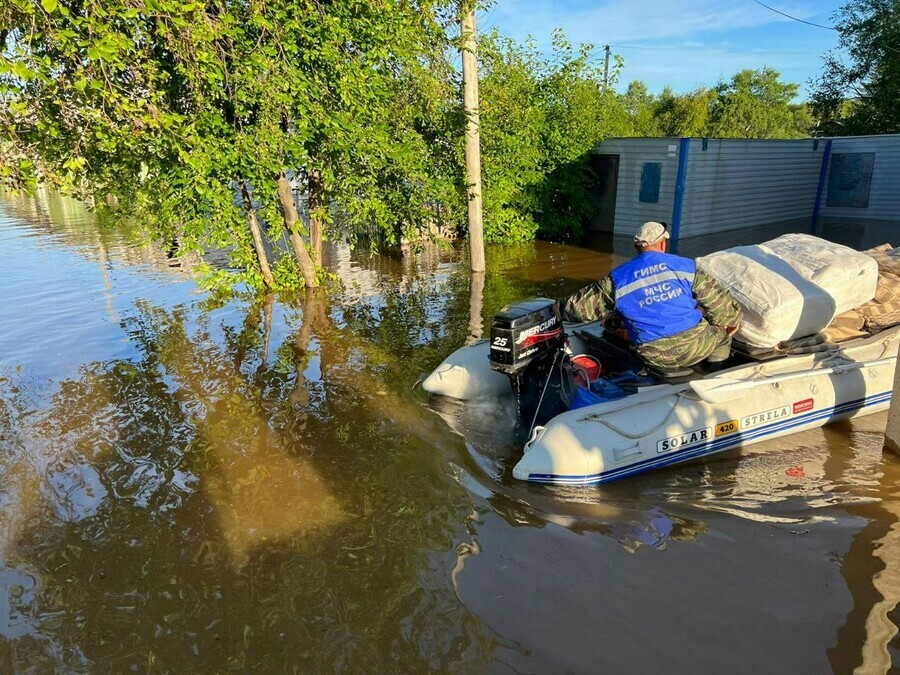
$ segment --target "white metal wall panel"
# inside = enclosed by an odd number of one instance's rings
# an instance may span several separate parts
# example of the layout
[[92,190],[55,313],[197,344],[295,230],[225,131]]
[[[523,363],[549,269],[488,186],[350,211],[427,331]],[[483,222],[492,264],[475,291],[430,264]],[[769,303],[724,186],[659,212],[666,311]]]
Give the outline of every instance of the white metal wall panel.
[[867,208],[848,208],[828,207],[826,203],[828,180],[830,176],[830,166],[823,191],[820,212],[822,216],[830,218],[867,219],[900,222],[900,134],[888,135],[833,138],[832,143],[832,155],[839,153],[874,153],[875,156]]
[[723,231],[782,222],[807,219],[811,221],[826,141],[820,139],[816,148],[813,140],[710,139],[704,152],[702,139],[692,139],[689,146],[685,191],[680,232],[682,238]]
[[[632,235],[640,225],[649,220],[671,222],[678,160],[677,151],[680,139],[674,138],[616,138],[604,141],[596,151],[600,154],[619,155],[619,161],[614,234],[619,235]],[[644,162],[657,162],[662,164],[660,180],[659,201],[655,203],[644,203],[639,200],[641,174]]]

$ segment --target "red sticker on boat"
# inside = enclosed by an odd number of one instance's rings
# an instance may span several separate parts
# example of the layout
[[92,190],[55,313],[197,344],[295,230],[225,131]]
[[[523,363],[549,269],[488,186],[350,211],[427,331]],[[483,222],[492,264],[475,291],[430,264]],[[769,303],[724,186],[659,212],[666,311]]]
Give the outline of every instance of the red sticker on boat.
[[814,398],[809,398],[804,400],[793,403],[793,413],[795,414],[808,411],[813,409],[814,405]]

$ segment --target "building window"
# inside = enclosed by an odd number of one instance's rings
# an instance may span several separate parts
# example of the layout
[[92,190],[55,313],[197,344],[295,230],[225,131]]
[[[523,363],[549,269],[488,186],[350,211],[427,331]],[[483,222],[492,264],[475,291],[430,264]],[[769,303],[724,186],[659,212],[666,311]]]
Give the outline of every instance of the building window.
[[874,165],[875,153],[835,153],[831,157],[827,190],[826,207],[867,208]]
[[659,194],[662,164],[655,162],[644,162],[642,169],[640,187],[639,201],[649,203],[659,203]]

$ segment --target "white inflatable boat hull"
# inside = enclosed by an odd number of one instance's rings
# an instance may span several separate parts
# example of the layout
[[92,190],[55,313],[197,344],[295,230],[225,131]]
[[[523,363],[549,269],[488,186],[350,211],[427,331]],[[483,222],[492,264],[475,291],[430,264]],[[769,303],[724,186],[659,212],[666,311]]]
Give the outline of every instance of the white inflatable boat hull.
[[[647,471],[854,417],[887,410],[891,397],[900,326],[867,338],[850,341],[835,352],[788,357],[733,368],[692,383],[648,387],[625,398],[573,410],[554,417],[546,426],[537,428],[525,446],[524,455],[512,471],[516,479],[552,484],[587,485],[606,483]],[[484,357],[468,360],[467,381],[491,378],[493,394],[511,390],[508,381],[503,386],[489,366],[486,347]],[[466,347],[450,356],[426,382],[425,391],[447,396],[435,374],[460,361],[460,352],[474,348]]]

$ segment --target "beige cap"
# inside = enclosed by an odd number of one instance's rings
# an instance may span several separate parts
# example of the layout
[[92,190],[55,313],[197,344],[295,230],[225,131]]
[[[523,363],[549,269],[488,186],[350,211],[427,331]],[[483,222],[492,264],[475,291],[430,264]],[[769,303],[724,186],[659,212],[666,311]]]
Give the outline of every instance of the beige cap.
[[645,246],[653,245],[662,239],[668,239],[670,235],[664,224],[654,221],[650,221],[644,223],[636,232],[634,238],[634,243],[638,245]]

